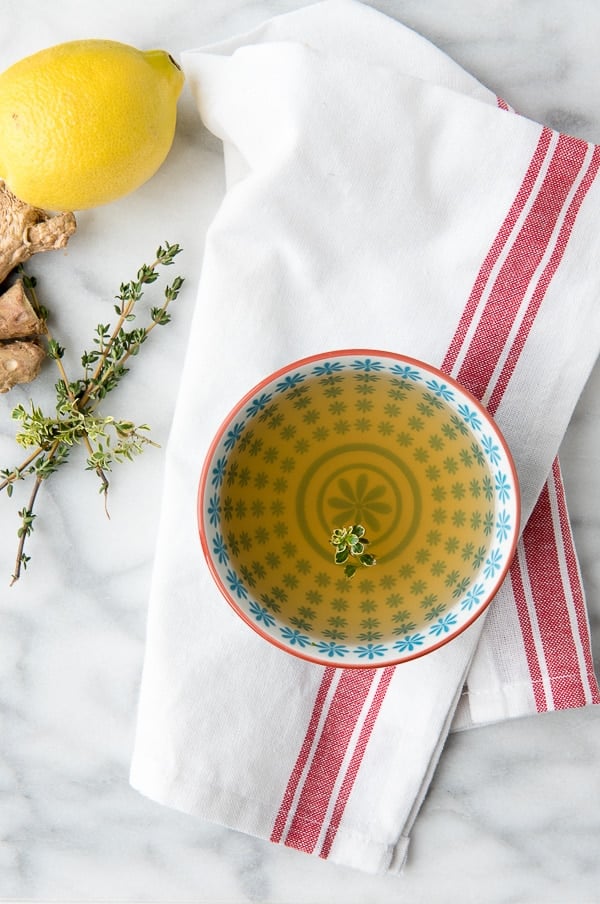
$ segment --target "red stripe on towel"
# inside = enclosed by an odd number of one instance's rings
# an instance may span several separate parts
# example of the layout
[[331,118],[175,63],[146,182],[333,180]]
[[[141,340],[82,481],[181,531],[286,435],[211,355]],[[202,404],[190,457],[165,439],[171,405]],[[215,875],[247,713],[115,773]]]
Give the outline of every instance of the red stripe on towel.
[[281,841],[289,814],[303,773],[307,764],[321,718],[331,683],[336,673],[335,669],[327,668],[324,673],[317,694],[303,743],[286,788],[280,809],[276,818],[270,840],[277,843]]
[[[588,148],[585,142],[560,135],[545,176],[515,241],[500,268],[482,314],[469,345],[468,355],[458,370],[457,379],[479,399],[483,400],[501,355],[510,339],[511,330],[532,281],[548,247],[574,182],[579,174]],[[534,316],[544,296],[546,285],[539,299]],[[562,257],[560,251],[553,273]]]
[[553,704],[548,709],[559,709],[571,706],[583,706],[586,702],[577,651],[572,632],[569,608],[561,573],[557,547],[555,527],[548,484],[546,483],[536,505],[535,516],[530,518],[523,533],[523,544],[535,610],[535,615],[544,658],[543,668],[549,677]]
[[[496,413],[549,285],[561,261],[582,202],[598,171],[600,163],[600,151],[597,147],[589,156],[589,145],[578,139],[561,136],[552,154],[552,158],[537,195],[497,277],[457,376],[479,398],[489,393],[488,409],[492,415]],[[543,569],[541,577],[534,569],[535,556],[528,555],[531,546],[538,542],[537,530],[552,527],[543,523],[548,516],[547,508],[538,502],[523,535],[524,548],[511,573],[514,600],[523,635],[523,645],[530,673],[534,698],[538,711],[557,708],[559,704],[548,689],[571,682],[571,697],[564,696],[561,706],[579,706],[592,699],[582,700],[577,677],[563,677],[561,661],[551,655],[550,624],[546,613],[544,624],[539,623],[549,608],[547,593],[548,581],[566,595],[559,559],[563,538],[561,533],[552,529],[553,555],[539,564]],[[577,635],[590,658],[589,632],[584,614],[585,629],[580,626],[556,636],[567,658],[572,662],[576,659]],[[569,595],[580,600],[585,614],[584,597],[578,567],[569,569]],[[562,480],[558,471],[555,491],[562,501],[568,525]],[[532,239],[544,235],[546,247]],[[494,381],[494,371],[499,360],[502,366]],[[594,676],[589,686],[598,690]],[[514,325],[519,314],[521,319],[515,332]],[[536,274],[546,254],[547,261]],[[456,361],[460,352],[459,348],[453,357]],[[576,565],[576,556],[572,545],[572,555]],[[527,575],[520,570],[527,567]]]
[[394,667],[389,667],[384,670],[363,725],[350,762],[335,802],[334,808],[320,852],[322,858],[328,857],[357,775],[382,703],[388,687],[394,673]]
[[[588,622],[582,583],[567,508],[559,461],[557,457],[553,464],[552,473],[525,529],[510,571],[510,580],[529,670],[532,691],[538,712],[600,703],[600,694],[593,666]],[[540,546],[543,532],[545,547]]]
[[518,220],[521,215],[530,196],[547,154],[552,134],[549,129],[543,129],[527,171],[514,201],[483,262],[474,284],[455,333],[443,362],[442,369],[451,373],[473,321],[494,267],[497,263]]
[[534,622],[528,601],[530,593],[523,541],[522,539],[518,542],[517,551],[509,572],[510,583],[518,617],[526,657],[530,675],[532,689],[537,711],[543,712],[549,709],[543,682],[541,661],[537,650],[533,627]]
[[559,459],[557,457],[553,463],[552,476],[554,481],[556,504],[558,512],[558,526],[560,548],[564,554],[567,573],[568,588],[572,602],[574,627],[581,643],[581,655],[580,670],[587,680],[586,695],[586,703],[600,704],[600,692],[594,670],[591,648],[589,626],[580,570],[575,548],[572,529],[568,513]]
[[376,674],[376,670],[367,669],[357,671],[347,670],[342,673],[330,704],[326,718],[285,839],[287,845],[309,853],[313,851],[317,843],[330,802],[331,796],[362,711]]
[[[506,362],[489,398],[488,407],[492,414],[496,411],[516,365],[551,280],[560,264],[578,213],[585,196],[596,176],[600,165],[600,147],[595,147],[585,173],[568,207],[551,255],[541,275],[515,338],[511,346]],[[573,162],[585,154],[588,146],[579,139],[565,139],[567,153],[571,147]]]
[[[549,285],[561,261],[582,202],[597,174],[600,163],[600,149],[595,147],[582,177],[582,170],[590,145],[578,139],[561,135],[539,193],[499,274],[464,361],[456,377],[478,397],[490,393],[488,408],[492,416],[496,413]],[[518,559],[511,575],[516,608],[523,633],[523,643],[531,678],[533,694],[538,711],[582,705],[591,702],[598,689],[592,667],[586,666],[591,691],[583,700],[581,696],[581,663],[577,665],[576,674],[565,677],[561,660],[552,655],[547,593],[548,583],[581,602],[578,627],[568,622],[569,630],[555,634],[565,659],[573,663],[577,658],[577,635],[589,661],[591,655],[582,584],[571,537],[571,557],[575,567],[569,568],[565,586],[558,556],[566,533],[555,532],[551,522],[546,524],[549,513],[542,500],[534,509],[523,536],[528,574],[523,576]],[[532,229],[541,216],[544,228],[538,231],[546,237],[551,252],[539,276],[531,266],[525,267],[507,295],[512,317],[507,317],[501,306],[504,269],[509,263],[515,272],[519,269],[517,262],[530,253]],[[552,530],[554,556],[539,564],[543,571],[540,580],[528,550],[538,541],[537,530]],[[563,527],[570,532],[561,475],[558,469],[555,478],[555,491],[564,511]],[[528,269],[533,288],[525,311],[519,309],[531,285],[522,279]],[[491,391],[495,365],[507,346],[508,352]],[[522,318],[515,335],[510,339],[512,326],[519,311]],[[538,265],[542,262],[545,250],[539,246],[534,250]],[[529,608],[524,593],[524,576],[527,580],[531,603]],[[533,636],[542,638],[541,649],[534,644]],[[481,351],[472,355],[473,343],[479,344]],[[546,691],[541,683],[543,676],[546,680]],[[553,192],[554,181],[559,191]]]
[[488,402],[488,407],[492,414],[496,411],[515,368],[547,289],[561,261],[582,202],[597,174],[600,163],[600,148],[596,147],[594,151],[584,177],[578,187],[569,206],[551,255],[540,278],[514,341],[511,346],[508,356]]

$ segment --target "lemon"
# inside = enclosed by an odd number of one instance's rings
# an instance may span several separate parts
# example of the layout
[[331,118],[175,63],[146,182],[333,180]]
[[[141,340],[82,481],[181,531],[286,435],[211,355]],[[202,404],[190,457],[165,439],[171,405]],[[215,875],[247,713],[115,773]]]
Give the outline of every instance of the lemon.
[[110,202],[135,190],[156,172],[169,152],[174,136],[178,98],[184,83],[184,74],[168,53],[162,50],[141,51],[129,45],[109,40],[88,39],[63,43],[43,50],[19,61],[0,75],[0,177],[18,198],[35,207],[58,210],[81,210]]

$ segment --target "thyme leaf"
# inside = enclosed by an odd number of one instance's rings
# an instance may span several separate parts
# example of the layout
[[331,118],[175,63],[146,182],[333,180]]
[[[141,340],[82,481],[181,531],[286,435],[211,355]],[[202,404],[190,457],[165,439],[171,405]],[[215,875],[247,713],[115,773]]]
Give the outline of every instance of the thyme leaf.
[[334,564],[344,565],[344,573],[347,578],[353,577],[359,567],[372,567],[377,563],[374,555],[365,551],[369,541],[365,535],[365,528],[359,524],[334,529],[330,538],[330,544],[334,546]]

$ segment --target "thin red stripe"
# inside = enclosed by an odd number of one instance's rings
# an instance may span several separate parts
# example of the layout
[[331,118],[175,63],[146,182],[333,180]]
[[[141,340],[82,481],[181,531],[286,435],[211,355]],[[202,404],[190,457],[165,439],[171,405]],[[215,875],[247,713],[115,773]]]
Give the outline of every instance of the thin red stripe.
[[389,667],[384,670],[380,681],[363,725],[349,765],[335,803],[332,815],[320,853],[321,857],[325,859],[328,857],[347,803],[351,793],[376,720],[389,685],[395,671],[393,667]]
[[[517,363],[549,285],[561,261],[572,231],[573,226],[582,203],[600,167],[600,148],[596,146],[585,175],[573,197],[562,225],[553,251],[533,294],[525,316],[521,324],[499,378],[494,388],[487,407],[492,414],[497,410]],[[576,139],[569,140],[580,145],[583,154],[587,145]]]
[[286,845],[309,853],[313,852],[322,828],[322,824],[328,808],[332,792],[353,733],[375,676],[375,670],[369,669],[356,672],[346,671],[340,679],[334,694],[313,759],[285,840]]
[[534,639],[532,625],[523,581],[522,568],[527,568],[523,561],[524,553],[522,539],[518,545],[516,554],[509,572],[510,584],[515,602],[525,652],[537,711],[543,712],[548,710],[548,705],[543,685],[540,663]]
[[558,457],[553,464],[553,473],[559,517],[561,535],[567,566],[569,583],[575,611],[578,632],[581,643],[587,676],[590,688],[590,702],[596,704],[600,703],[600,691],[595,675],[591,649],[591,642],[583,589],[579,566],[575,549],[572,530],[567,508],[564,486]]
[[442,365],[442,369],[450,373],[455,364],[467,333],[471,325],[491,273],[520,215],[521,215],[538,177],[550,143],[552,132],[545,127],[541,132],[536,149],[516,197],[481,267]]
[[585,705],[586,701],[576,650],[571,633],[567,601],[562,581],[548,486],[546,483],[536,505],[536,516],[530,518],[523,533],[523,543],[539,631],[547,670],[550,677],[554,709]]
[[321,682],[315,701],[306,734],[298,757],[289,779],[279,811],[276,818],[271,836],[271,841],[276,843],[280,842],[284,831],[289,812],[303,772],[307,764],[323,709],[331,683],[336,673],[334,668],[327,668],[324,673]]
[[476,328],[470,345],[468,357],[458,371],[458,380],[479,398],[483,398],[506,343],[515,318],[533,276],[545,252],[571,187],[581,168],[588,145],[584,142],[560,135],[540,189],[527,215],[517,238],[501,267],[485,307],[484,313]]

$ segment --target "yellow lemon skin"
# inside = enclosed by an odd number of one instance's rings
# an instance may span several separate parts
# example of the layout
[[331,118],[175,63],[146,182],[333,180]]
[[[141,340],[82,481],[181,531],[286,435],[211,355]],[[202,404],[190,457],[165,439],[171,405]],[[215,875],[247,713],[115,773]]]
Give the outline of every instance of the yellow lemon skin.
[[178,98],[184,83],[184,74],[168,53],[162,50],[141,51],[129,45],[109,40],[86,39],[56,45],[21,60],[0,74],[0,176],[19,199],[33,206],[51,210],[82,210],[111,202],[137,189],[157,171],[169,152],[175,131]]

